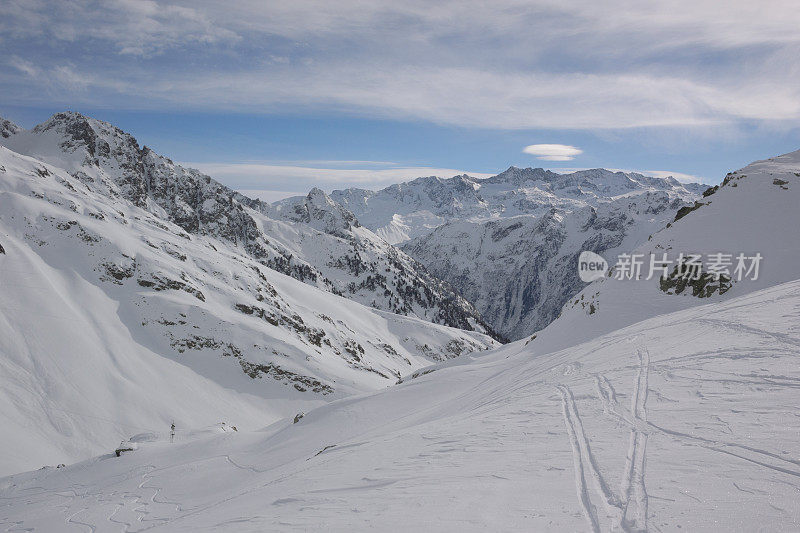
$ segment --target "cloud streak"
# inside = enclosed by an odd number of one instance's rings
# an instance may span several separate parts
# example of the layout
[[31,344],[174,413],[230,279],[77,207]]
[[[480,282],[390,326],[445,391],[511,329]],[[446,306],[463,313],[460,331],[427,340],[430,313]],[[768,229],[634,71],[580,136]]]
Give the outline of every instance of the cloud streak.
[[730,1],[722,11],[717,1],[703,0],[659,2],[522,1],[514,0],[450,2],[342,2],[262,3],[168,2],[120,0],[99,7],[79,2],[10,1],[3,3],[0,30],[7,68],[0,72],[0,88],[8,105],[54,104],[115,106],[130,109],[212,110],[257,113],[339,113],[370,117],[425,121],[457,126],[506,129],[726,128],[750,122],[787,124],[800,118],[800,32],[800,12],[792,1]]
[[[473,177],[484,178],[493,175],[479,172],[466,172],[458,169],[429,167],[393,166],[386,168],[386,162],[327,161],[325,166],[297,165],[265,162],[226,163],[220,162],[180,162],[182,166],[198,169],[233,188],[241,190],[264,190],[272,192],[289,191],[291,196],[297,190],[308,190],[315,186],[330,190],[339,187],[361,187],[372,189],[384,187],[392,184],[426,176],[450,177],[466,173]],[[352,163],[357,163],[363,168],[342,168]]]

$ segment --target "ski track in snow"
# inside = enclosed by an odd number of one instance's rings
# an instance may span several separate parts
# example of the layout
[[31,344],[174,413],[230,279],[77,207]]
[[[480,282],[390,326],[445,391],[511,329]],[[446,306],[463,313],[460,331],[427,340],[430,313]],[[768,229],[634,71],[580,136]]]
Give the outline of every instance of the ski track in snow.
[[[635,530],[647,530],[647,518],[648,498],[645,483],[646,449],[648,434],[641,426],[647,422],[647,414],[648,382],[650,362],[649,352],[644,348],[637,352],[640,364],[637,374],[631,401],[631,417],[633,421],[629,439],[629,448],[627,454],[626,473],[622,483],[622,493],[625,499],[623,516],[627,524],[632,524]],[[627,519],[632,499],[635,504],[633,520]]]
[[641,348],[637,353],[639,365],[634,383],[629,418],[619,412],[615,390],[607,378],[599,373],[594,376],[595,384],[604,412],[616,420],[630,427],[629,443],[626,455],[626,465],[620,488],[620,496],[616,495],[609,487],[591,451],[589,440],[584,431],[572,391],[565,385],[557,386],[562,398],[562,412],[573,450],[577,489],[581,507],[594,531],[600,531],[595,509],[586,487],[586,470],[588,470],[597,495],[604,503],[611,522],[611,528],[627,531],[645,531],[647,527],[647,517],[648,497],[645,485],[646,450],[648,434],[646,430],[649,365],[649,351]]
[[577,429],[572,417],[572,411],[569,404],[569,390],[564,386],[557,386],[559,392],[560,392],[562,400],[562,410],[565,424],[570,441],[573,457],[575,480],[578,498],[581,508],[589,523],[593,532],[600,532],[600,526],[595,506],[592,504],[586,482],[586,474],[584,466],[584,455],[581,444],[580,439],[577,434]]

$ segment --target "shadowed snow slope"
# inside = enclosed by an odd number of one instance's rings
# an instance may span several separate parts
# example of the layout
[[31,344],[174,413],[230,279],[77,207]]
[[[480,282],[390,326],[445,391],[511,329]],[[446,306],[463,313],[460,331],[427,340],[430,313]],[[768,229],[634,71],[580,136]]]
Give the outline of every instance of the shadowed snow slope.
[[227,530],[309,530],[350,531],[355,529],[463,531],[510,530],[713,530],[717,531],[788,530],[800,528],[800,455],[797,448],[800,339],[800,282],[790,282],[730,300],[653,318],[566,350],[535,357],[519,342],[480,357],[469,356],[445,363],[431,372],[371,396],[342,400],[315,410],[296,422],[281,421],[260,432],[185,436],[173,445],[155,436],[119,458],[108,455],[63,468],[50,468],[0,479],[0,524],[17,529],[56,531],[73,524],[100,530],[157,528],[172,531]]
[[160,431],[174,422],[181,428],[203,427],[223,420],[242,428],[259,427],[330,400],[391,385],[400,378],[430,364],[496,344],[489,337],[372,309],[309,285],[264,266],[229,240],[209,234],[187,232],[181,227],[112,193],[114,183],[104,192],[61,169],[0,147],[0,356],[0,474],[18,472],[46,464],[77,461],[114,448],[121,439],[139,431]]

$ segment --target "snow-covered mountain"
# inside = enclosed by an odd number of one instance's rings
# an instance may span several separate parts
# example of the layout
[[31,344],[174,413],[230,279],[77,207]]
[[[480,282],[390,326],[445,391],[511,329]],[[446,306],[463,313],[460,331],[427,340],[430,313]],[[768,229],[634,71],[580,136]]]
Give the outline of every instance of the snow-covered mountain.
[[556,317],[564,303],[584,286],[572,265],[582,250],[611,254],[632,249],[671,221],[679,209],[691,205],[707,187],[699,184],[681,184],[672,178],[662,179],[637,174],[596,169],[560,174],[541,169],[511,167],[499,175],[486,179],[477,179],[464,175],[446,179],[430,177],[392,186],[377,192],[354,189],[333,192],[330,197],[353,212],[361,223],[393,243],[402,244],[402,249],[426,266],[433,275],[447,282],[474,305],[483,318],[494,330],[511,339],[519,339],[544,327]]
[[[641,277],[645,278],[651,262],[662,267],[652,278],[635,280],[629,265],[621,263],[615,265],[617,258],[607,257],[611,268],[607,277],[591,283],[564,305],[560,317],[529,341],[531,348],[539,352],[547,352],[563,347],[565,342],[573,343],[590,339],[658,314],[685,309],[710,301],[722,301],[799,278],[800,240],[800,151],[753,163],[727,175],[721,184],[710,189],[690,207],[681,210],[675,220],[633,251],[642,264]],[[697,280],[681,281],[682,273],[690,269],[690,255],[700,255],[701,267],[688,273]],[[745,268],[737,274],[740,254]],[[722,254],[722,262],[715,261],[716,254]],[[758,269],[750,271],[755,261]],[[715,269],[714,264],[727,271]],[[761,255],[758,261],[751,259]]]
[[[232,197],[236,194],[204,176],[135,146],[135,141],[101,123],[72,115],[55,118],[31,133],[19,131],[3,141],[42,157],[29,157],[0,146],[0,352],[0,422],[5,431],[0,452],[0,472],[8,473],[55,462],[71,462],[107,450],[133,431],[164,429],[174,420],[178,427],[202,427],[222,421],[244,428],[254,428],[335,399],[384,387],[433,363],[498,344],[487,336],[373,309],[295,279],[301,263],[288,262],[283,273],[269,267],[283,252],[263,230],[266,218]],[[310,227],[296,235],[317,235],[319,243],[339,241]],[[73,132],[66,142],[63,129]]]
[[423,267],[395,248],[383,244],[365,228],[359,227],[352,214],[314,192],[303,203],[304,213],[280,213],[277,221],[268,216],[279,212],[256,200],[249,199],[195,170],[185,168],[139,144],[135,138],[111,125],[73,112],[59,113],[29,131],[5,121],[0,145],[63,169],[93,189],[109,196],[124,199],[162,219],[175,223],[189,234],[218,238],[236,246],[264,265],[314,286],[376,308],[465,329],[489,332],[473,307],[450,287],[425,272]]
[[456,292],[452,287],[431,275],[425,267],[405,253],[362,226],[353,214],[335,202],[320,189],[314,188],[307,196],[281,202],[271,206],[261,204],[257,207],[263,216],[253,215],[262,231],[281,243],[291,256],[314,266],[334,292],[375,308],[406,315],[415,316],[438,323],[497,336],[490,327],[486,325],[473,305]]
[[763,261],[758,279],[712,281],[706,268],[698,279],[682,285],[669,267],[663,280],[616,280],[614,275],[592,283],[545,329],[532,338],[435,365],[387,390],[314,409],[300,419],[282,420],[259,432],[181,432],[175,445],[164,435],[141,434],[128,446],[139,448],[116,458],[112,453],[79,464],[16,475],[0,480],[1,524],[6,528],[53,530],[68,526],[133,529],[155,525],[171,530],[309,530],[350,531],[374,528],[446,531],[578,531],[791,531],[800,525],[797,394],[800,353],[800,244],[799,237],[800,151],[749,166],[726,177],[725,182],[635,252],[640,253],[762,253]]

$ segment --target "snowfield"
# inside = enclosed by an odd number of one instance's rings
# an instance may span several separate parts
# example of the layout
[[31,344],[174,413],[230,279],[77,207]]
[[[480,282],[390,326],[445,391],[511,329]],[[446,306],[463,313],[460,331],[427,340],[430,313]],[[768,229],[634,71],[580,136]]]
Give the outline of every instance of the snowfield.
[[800,528],[800,395],[800,327],[800,282],[791,282],[726,301],[658,317],[558,352],[534,357],[521,342],[479,357],[470,356],[451,361],[429,373],[379,393],[339,401],[312,411],[296,423],[286,419],[260,431],[187,435],[171,445],[164,436],[118,458],[111,453],[76,465],[15,475],[0,481],[0,524],[11,530],[183,531],[350,530],[356,529],[461,531],[518,530],[788,531]]

